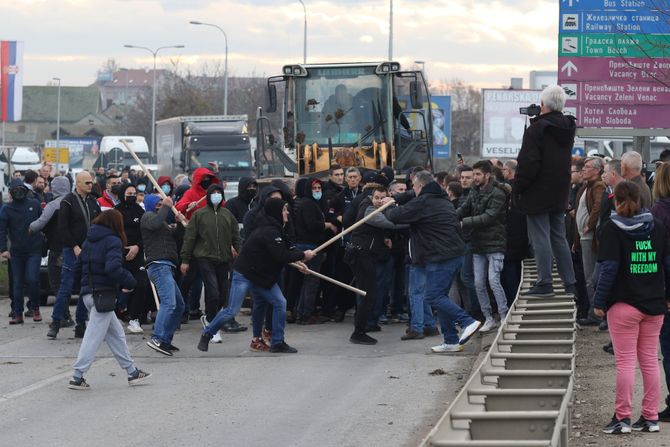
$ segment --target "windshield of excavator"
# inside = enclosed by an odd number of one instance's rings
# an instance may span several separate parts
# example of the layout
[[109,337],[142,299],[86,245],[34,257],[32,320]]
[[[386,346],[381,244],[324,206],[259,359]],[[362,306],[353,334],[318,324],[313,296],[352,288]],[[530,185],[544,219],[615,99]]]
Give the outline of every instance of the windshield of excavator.
[[393,138],[393,119],[391,75],[376,75],[374,66],[318,67],[307,68],[308,76],[293,78],[293,103],[288,106],[294,108],[295,130],[295,141],[301,144],[316,144],[326,147],[330,138],[333,145],[357,145],[359,141],[364,145],[371,145],[373,141],[380,142],[384,141],[391,142]]

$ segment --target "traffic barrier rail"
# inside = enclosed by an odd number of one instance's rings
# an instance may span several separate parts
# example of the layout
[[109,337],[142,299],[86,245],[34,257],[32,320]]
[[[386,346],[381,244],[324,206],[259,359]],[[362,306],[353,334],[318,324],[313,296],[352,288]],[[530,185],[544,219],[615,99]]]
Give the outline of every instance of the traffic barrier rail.
[[575,365],[575,350],[576,310],[574,297],[566,293],[557,275],[553,273],[554,297],[521,296],[520,291],[529,288],[538,275],[533,260],[525,260],[522,269],[522,279],[516,298],[484,358],[434,428],[422,442],[421,446],[451,447],[566,447],[568,443]]

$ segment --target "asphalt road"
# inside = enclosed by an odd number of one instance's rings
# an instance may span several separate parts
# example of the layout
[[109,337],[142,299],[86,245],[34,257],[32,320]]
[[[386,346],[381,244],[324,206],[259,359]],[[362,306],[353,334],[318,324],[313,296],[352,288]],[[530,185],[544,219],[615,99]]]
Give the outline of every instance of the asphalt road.
[[[46,339],[49,318],[38,324],[29,319],[22,327],[8,325],[9,300],[0,300],[0,382],[0,444],[7,446],[184,446],[416,446],[439,418],[467,378],[481,345],[481,336],[474,337],[463,353],[444,355],[429,354],[430,346],[441,343],[441,336],[411,341],[399,341],[405,325],[387,325],[376,335],[380,342],[372,347],[349,344],[348,340],[352,327],[352,317],[339,324],[331,323],[315,326],[288,325],[286,341],[299,350],[299,354],[283,355],[249,352],[250,332],[224,336],[223,344],[211,344],[208,354],[196,350],[201,325],[192,321],[177,333],[173,342],[181,351],[171,358],[155,353],[145,345],[147,335],[126,335],[137,366],[154,374],[146,386],[127,387],[126,376],[104,345],[86,378],[92,388],[87,391],[68,390],[67,385],[79,345],[71,329],[62,329],[56,341]],[[249,317],[240,317],[240,323],[249,324]],[[446,374],[430,375],[440,368]],[[46,317],[52,310],[43,308]]]

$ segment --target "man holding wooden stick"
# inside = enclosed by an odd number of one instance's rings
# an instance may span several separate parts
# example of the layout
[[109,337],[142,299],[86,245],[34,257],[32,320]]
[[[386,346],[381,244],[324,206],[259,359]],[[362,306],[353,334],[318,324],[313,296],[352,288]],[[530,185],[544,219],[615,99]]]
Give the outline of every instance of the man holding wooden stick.
[[172,339],[184,310],[184,302],[178,286],[174,279],[174,269],[176,269],[178,256],[176,243],[173,236],[176,224],[169,225],[166,221],[173,203],[169,196],[162,199],[156,195],[148,195],[145,199],[145,207],[146,213],[142,216],[140,225],[147,264],[147,272],[150,280],[156,287],[160,301],[160,305],[154,326],[153,334],[147,345],[152,349],[167,356],[172,356],[178,349],[172,345]]
[[[232,282],[227,307],[219,312],[204,330],[198,344],[198,350],[208,351],[210,340],[226,322],[231,320],[239,311],[245,296],[250,292],[254,296],[258,296],[273,306],[272,339],[268,351],[275,353],[297,353],[296,349],[288,345],[284,339],[284,330],[286,318],[286,301],[277,283],[284,265],[291,263],[304,273],[308,272],[307,266],[301,261],[310,261],[316,254],[310,250],[301,251],[290,247],[288,239],[284,231],[284,226],[288,220],[289,213],[287,203],[280,199],[273,198],[266,201],[264,208],[267,220],[249,236],[233,266]],[[263,340],[255,340],[259,345]]]
[[[480,327],[481,323],[473,318],[450,300],[448,293],[454,278],[462,264],[465,247],[455,209],[444,192],[428,171],[421,171],[416,174],[413,181],[413,189],[416,196],[404,205],[390,209],[384,214],[393,224],[410,224],[410,255],[411,261],[409,281],[410,309],[415,316],[423,316],[423,302],[437,309],[444,338],[444,344],[431,348],[434,353],[462,352],[463,346]],[[423,339],[423,318],[412,319],[412,325],[402,340]],[[455,327],[457,323],[461,329],[460,336]]]

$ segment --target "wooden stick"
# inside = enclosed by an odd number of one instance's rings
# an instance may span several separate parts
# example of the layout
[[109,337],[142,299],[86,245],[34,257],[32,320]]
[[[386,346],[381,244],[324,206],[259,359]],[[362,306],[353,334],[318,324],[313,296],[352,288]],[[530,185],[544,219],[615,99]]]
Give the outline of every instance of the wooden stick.
[[[366,296],[366,292],[362,290],[341,282],[329,277],[322,274],[309,269],[307,269],[308,274],[310,274],[336,285],[356,293],[362,296]],[[288,264],[302,271],[302,268],[295,263]]]
[[[129,145],[127,144],[125,140],[121,139],[120,141],[145,173],[162,199],[164,199],[167,197],[151,173],[146,167]],[[188,226],[188,221],[183,217],[180,219],[178,219],[183,226]],[[175,213],[175,217],[180,216],[180,214],[174,205],[171,208],[174,213]]]
[[159,310],[160,306],[160,305],[156,289],[152,281],[149,278],[148,282],[149,281],[152,291],[153,296],[155,301],[157,311]]
[[395,204],[395,200],[391,200],[357,222],[348,228],[344,230],[319,246],[313,250],[315,253],[320,251],[327,247],[341,238],[345,235],[351,232],[362,225],[370,219],[375,215],[383,211],[387,208],[394,204]]
[[186,212],[189,212],[197,207],[202,201],[206,199],[207,196],[205,195],[197,201],[196,201],[194,205],[191,206],[190,203],[186,210]]

